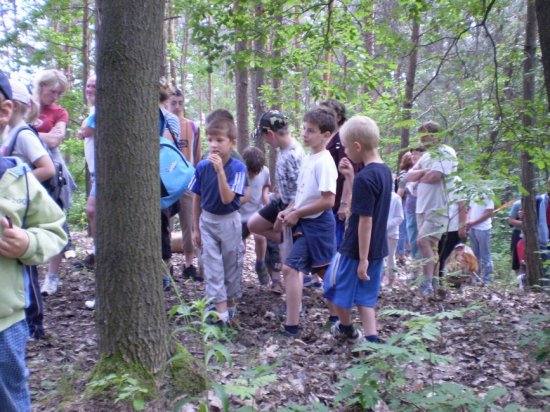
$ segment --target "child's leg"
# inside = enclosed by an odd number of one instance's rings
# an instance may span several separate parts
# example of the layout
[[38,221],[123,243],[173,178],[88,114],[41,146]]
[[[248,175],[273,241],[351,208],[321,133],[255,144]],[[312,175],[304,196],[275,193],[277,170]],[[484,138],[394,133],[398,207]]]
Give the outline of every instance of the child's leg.
[[241,288],[241,283],[243,259],[242,225],[240,219],[240,213],[234,212],[230,215],[225,216],[219,225],[219,229],[220,251],[223,264],[222,275],[223,273],[227,298],[233,300],[239,299],[242,293]]
[[5,411],[31,411],[30,397],[27,380],[28,374],[25,363],[25,350],[28,337],[28,331],[25,319],[12,325],[0,333],[0,366],[0,383],[0,410]]
[[267,239],[264,237],[260,235],[255,234],[254,237],[255,245],[256,261],[259,262],[265,262],[266,251],[267,245]]
[[303,280],[303,274],[285,265],[283,267],[283,275],[285,283],[286,295],[286,318],[285,325],[293,326],[299,324],[299,313],[302,300]]
[[333,307],[335,312],[338,317],[341,324],[346,325],[351,325],[352,323],[351,310],[343,308],[339,306],[332,304],[332,308]]
[[376,317],[374,308],[367,307],[363,306],[358,306],[358,309],[362,325],[363,331],[365,336],[377,336]]
[[388,237],[387,241],[388,243],[388,254],[386,262],[387,262],[386,269],[386,279],[388,286],[392,286],[395,280],[396,276],[396,262],[395,257],[398,240],[394,238]]

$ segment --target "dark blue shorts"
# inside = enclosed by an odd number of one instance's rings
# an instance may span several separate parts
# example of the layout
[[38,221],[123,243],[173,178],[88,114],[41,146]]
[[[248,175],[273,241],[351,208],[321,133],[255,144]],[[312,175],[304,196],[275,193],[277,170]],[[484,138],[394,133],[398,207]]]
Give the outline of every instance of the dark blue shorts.
[[328,269],[324,279],[324,297],[337,306],[350,310],[355,305],[373,308],[376,306],[381,284],[383,264],[383,258],[369,261],[369,265],[367,270],[370,280],[366,281],[359,279],[357,272],[359,261],[337,253],[334,257]]

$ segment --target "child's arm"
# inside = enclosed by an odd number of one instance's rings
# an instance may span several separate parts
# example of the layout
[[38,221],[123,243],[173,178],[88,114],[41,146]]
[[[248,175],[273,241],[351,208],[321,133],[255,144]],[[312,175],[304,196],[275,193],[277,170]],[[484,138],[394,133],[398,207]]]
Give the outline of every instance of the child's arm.
[[338,170],[345,178],[343,186],[341,199],[340,206],[338,212],[338,216],[341,220],[345,220],[348,211],[350,206],[352,190],[352,186],[355,173],[354,172],[353,166],[348,158],[345,157],[340,160],[338,167]]
[[247,203],[250,199],[250,186],[246,186],[245,190],[245,194],[240,198],[241,205]]
[[195,193],[193,195],[192,213],[193,215],[193,227],[192,240],[195,247],[201,247],[201,239],[199,227],[199,223],[201,211],[200,205],[201,201],[201,197]]
[[222,203],[226,205],[232,202],[235,198],[236,194],[231,189],[228,184],[224,169],[222,160],[220,156],[216,154],[210,154],[207,159],[212,163],[217,175],[218,186]]
[[485,211],[479,218],[472,221],[468,221],[465,225],[466,229],[468,230],[482,222],[489,218],[493,215],[494,209],[495,208],[490,208],[492,209],[485,209]]
[[54,164],[52,160],[49,155],[45,154],[33,162],[34,169],[32,170],[32,174],[41,182],[45,181],[53,177],[56,172]]
[[269,194],[271,187],[271,186],[266,184],[266,185],[263,186],[262,191],[262,204],[265,205],[269,204],[270,202],[269,198]]
[[359,253],[360,259],[358,267],[357,272],[359,279],[364,280],[370,280],[370,279],[367,273],[369,263],[368,258],[370,248],[372,228],[372,216],[363,216],[359,216],[358,233]]
[[335,194],[331,192],[321,192],[321,197],[315,201],[296,210],[291,210],[287,211],[288,209],[280,213],[279,216],[282,217],[283,222],[289,226],[293,226],[297,223],[300,218],[316,214],[325,210],[332,208],[334,205],[335,198]]

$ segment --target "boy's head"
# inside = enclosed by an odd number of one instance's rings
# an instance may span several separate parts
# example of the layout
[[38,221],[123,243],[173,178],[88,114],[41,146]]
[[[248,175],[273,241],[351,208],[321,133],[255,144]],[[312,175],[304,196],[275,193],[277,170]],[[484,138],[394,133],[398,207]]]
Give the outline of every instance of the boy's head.
[[335,111],[329,111],[318,108],[310,111],[305,114],[303,119],[304,123],[308,123],[311,125],[316,125],[319,129],[321,133],[327,133],[332,134],[336,129],[337,125],[336,124]]
[[441,127],[437,122],[433,121],[429,121],[422,124],[418,129],[419,136],[421,144],[428,146],[440,143],[439,142],[439,135],[441,131]]
[[269,110],[261,116],[256,129],[255,134],[256,139],[260,137],[273,147],[277,148],[283,146],[282,141],[284,138],[289,137],[290,132],[289,129],[289,122],[287,117],[281,112],[277,110]]
[[3,133],[11,117],[13,108],[12,97],[12,91],[10,83],[6,75],[0,70],[0,138],[3,138]]
[[363,152],[375,150],[379,147],[379,142],[380,136],[379,129],[375,121],[366,116],[354,116],[344,124],[340,130],[340,137],[346,149],[346,153],[352,161],[359,162]]
[[171,95],[169,99],[168,108],[169,111],[177,116],[181,116],[183,114],[184,104],[184,98],[183,93],[178,87],[172,90]]
[[211,116],[214,112],[210,113],[207,117],[207,119],[210,117],[209,121],[207,121],[205,129],[207,137],[210,136],[224,136],[228,137],[231,142],[235,143],[237,139],[237,130],[236,126],[230,113],[226,111],[231,117],[228,117],[224,115],[215,116]]
[[254,176],[258,175],[262,170],[265,164],[265,158],[264,154],[260,149],[256,147],[250,146],[244,150],[242,155],[249,173]]
[[346,110],[344,105],[338,101],[334,99],[328,99],[318,104],[321,109],[326,108],[333,111],[335,116],[338,128],[342,126],[346,120]]

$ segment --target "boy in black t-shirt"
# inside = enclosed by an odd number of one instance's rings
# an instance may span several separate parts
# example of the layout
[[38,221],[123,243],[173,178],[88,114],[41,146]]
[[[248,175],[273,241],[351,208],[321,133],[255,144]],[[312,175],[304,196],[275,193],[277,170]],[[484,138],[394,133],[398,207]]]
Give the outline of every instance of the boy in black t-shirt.
[[[364,116],[354,116],[340,128],[340,136],[348,157],[341,160],[339,170],[346,178],[346,185],[353,181],[351,211],[343,241],[325,277],[325,297],[335,305],[339,321],[330,328],[334,336],[352,341],[359,341],[362,335],[352,325],[351,310],[354,303],[358,308],[365,338],[369,342],[381,342],[377,334],[375,312],[375,308],[379,292],[384,258],[387,254],[386,228],[392,192],[392,176],[390,168],[385,164],[378,153],[379,139],[379,129],[373,120]],[[353,167],[349,159],[355,163],[363,162],[365,166],[355,177]]]

